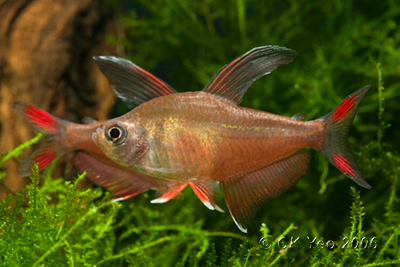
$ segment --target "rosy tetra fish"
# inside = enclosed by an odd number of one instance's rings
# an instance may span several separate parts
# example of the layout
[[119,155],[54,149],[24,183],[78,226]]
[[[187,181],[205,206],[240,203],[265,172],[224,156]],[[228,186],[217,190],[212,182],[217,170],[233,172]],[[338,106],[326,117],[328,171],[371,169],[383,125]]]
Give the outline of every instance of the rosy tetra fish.
[[[347,140],[348,130],[355,116],[358,105],[370,86],[366,86],[350,95],[335,109],[321,118],[311,121],[303,121],[302,114],[291,118],[243,107],[238,105],[247,89],[255,80],[272,71],[281,65],[290,63],[298,53],[289,49],[276,46],[265,46],[252,49],[217,72],[203,91],[166,94],[143,103],[128,113],[118,118],[102,123],[93,134],[93,141],[107,157],[120,166],[158,180],[179,182],[182,186],[176,190],[181,190],[189,184],[202,202],[210,209],[223,210],[216,194],[222,189],[227,206],[234,221],[241,231],[246,232],[250,223],[263,204],[279,195],[298,182],[300,178],[306,174],[310,159],[308,147],[319,151],[345,175],[364,188],[370,188],[349,148]],[[116,91],[121,87],[120,72],[130,73],[129,63],[125,60],[114,57],[98,57],[98,64]]]
[[[86,172],[89,179],[96,184],[112,191],[113,193],[112,197],[118,199],[126,199],[150,189],[156,189],[160,197],[154,202],[165,202],[177,196],[183,184],[179,182],[160,180],[118,165],[109,159],[94,143],[92,137],[92,133],[104,122],[99,122],[88,118],[85,120],[86,124],[79,124],[73,123],[57,118],[38,108],[21,100],[16,100],[13,105],[14,109],[20,113],[36,130],[44,134],[46,141],[35,151],[27,158],[22,161],[18,170],[18,175],[23,176],[29,176],[32,163],[37,161],[39,169],[45,168],[50,162],[66,153],[75,150],[81,150],[75,158],[75,163],[81,172]],[[176,93],[176,91],[167,84],[139,67],[129,62],[129,76],[124,72],[119,72],[118,80],[124,82],[121,85],[117,84],[115,88],[118,96],[128,102],[138,105],[152,98],[168,94]],[[124,84],[129,84],[129,88],[125,87]]]

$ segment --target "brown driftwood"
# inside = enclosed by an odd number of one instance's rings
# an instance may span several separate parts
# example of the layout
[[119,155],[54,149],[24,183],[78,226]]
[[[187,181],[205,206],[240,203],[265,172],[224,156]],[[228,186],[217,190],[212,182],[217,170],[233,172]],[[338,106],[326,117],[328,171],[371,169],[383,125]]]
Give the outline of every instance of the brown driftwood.
[[[33,137],[35,134],[31,127],[12,108],[13,101],[19,99],[29,102],[57,116],[70,121],[79,122],[83,116],[90,116],[101,120],[106,118],[112,107],[115,97],[106,80],[102,75],[92,59],[93,55],[104,54],[104,31],[110,20],[110,15],[102,0],[0,0],[0,153],[4,154],[10,151],[17,145]],[[25,184],[28,179],[16,176],[17,162],[8,161],[5,167],[8,174],[3,182],[5,186],[13,190],[17,190]],[[0,188],[0,198],[5,195]]]

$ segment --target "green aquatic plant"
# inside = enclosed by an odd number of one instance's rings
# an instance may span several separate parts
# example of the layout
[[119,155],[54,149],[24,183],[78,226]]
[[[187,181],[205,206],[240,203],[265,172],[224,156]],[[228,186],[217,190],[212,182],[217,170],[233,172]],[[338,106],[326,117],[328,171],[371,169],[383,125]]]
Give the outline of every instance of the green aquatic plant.
[[[39,141],[42,136],[41,132],[40,134],[39,132],[36,137],[20,145],[14,149],[9,153],[4,156],[0,161],[0,169],[2,168],[5,162],[14,157],[16,157],[20,155],[24,149],[28,148],[33,144]],[[0,180],[6,176],[6,173],[4,172],[0,172]]]

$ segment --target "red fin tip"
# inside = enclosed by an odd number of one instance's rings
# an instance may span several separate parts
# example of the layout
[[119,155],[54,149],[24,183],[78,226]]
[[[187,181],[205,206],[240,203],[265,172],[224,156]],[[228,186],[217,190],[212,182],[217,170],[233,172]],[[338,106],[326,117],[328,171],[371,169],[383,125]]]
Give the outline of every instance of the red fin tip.
[[33,106],[34,105],[27,104],[23,112],[31,123],[37,128],[40,130],[54,134],[56,133],[57,129],[57,120],[52,116],[46,112],[39,109]]
[[331,118],[332,118],[332,122],[335,122],[345,117],[346,117],[347,113],[356,103],[357,97],[356,95],[352,95],[345,99],[334,111]]
[[358,176],[355,170],[353,170],[350,166],[349,162],[341,155],[336,153],[332,153],[332,161],[334,164],[341,172],[347,176],[355,178]]
[[211,210],[215,210],[215,209],[211,204],[205,192],[200,188],[196,187],[193,183],[189,183],[192,188],[192,189],[197,196],[207,208]]
[[188,185],[186,184],[181,184],[179,185],[165,193],[160,197],[155,199],[150,202],[153,204],[164,203],[169,201],[170,200],[174,198],[181,193],[179,192],[181,191]]
[[36,156],[34,161],[38,163],[39,170],[44,168],[50,163],[57,157],[57,154],[53,151],[45,150],[47,151],[43,151]]
[[365,180],[355,158],[352,153],[348,144],[347,138],[348,132],[356,114],[357,108],[361,100],[371,86],[368,85],[358,90],[346,97],[338,107],[320,119],[326,122],[326,130],[327,128],[325,139],[327,141],[324,146],[320,150],[329,161],[345,175],[364,188],[372,188]]

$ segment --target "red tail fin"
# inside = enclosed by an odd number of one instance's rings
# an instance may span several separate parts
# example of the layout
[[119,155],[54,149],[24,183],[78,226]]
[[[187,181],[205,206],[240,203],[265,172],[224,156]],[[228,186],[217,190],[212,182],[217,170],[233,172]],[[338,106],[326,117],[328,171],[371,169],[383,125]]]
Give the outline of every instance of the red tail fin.
[[37,162],[40,170],[44,168],[57,157],[63,154],[59,141],[60,141],[60,134],[64,127],[65,122],[51,115],[44,111],[39,109],[32,105],[20,100],[18,100],[13,103],[13,108],[23,116],[25,120],[29,122],[36,130],[44,134],[46,138],[46,142],[43,144],[28,157],[21,162],[18,171],[18,175],[23,176],[29,176],[32,163]]
[[338,107],[328,114],[321,118],[321,119],[325,121],[327,125],[327,129],[328,139],[327,144],[321,151],[328,159],[336,167],[345,175],[364,188],[371,188],[371,186],[366,182],[356,161],[349,147],[347,139],[349,128],[353,121],[356,113],[357,108],[362,98],[371,86],[368,85],[353,93],[346,98]]

